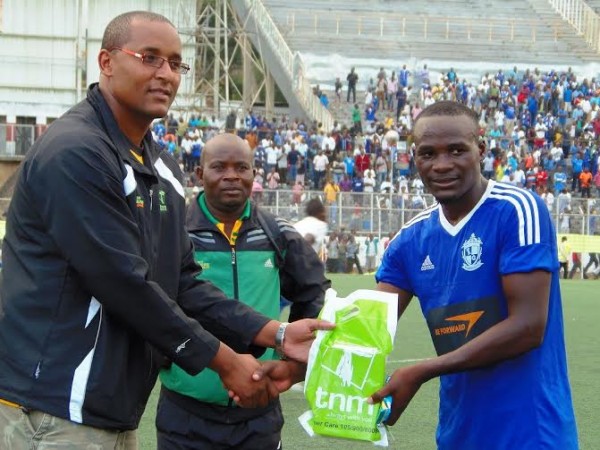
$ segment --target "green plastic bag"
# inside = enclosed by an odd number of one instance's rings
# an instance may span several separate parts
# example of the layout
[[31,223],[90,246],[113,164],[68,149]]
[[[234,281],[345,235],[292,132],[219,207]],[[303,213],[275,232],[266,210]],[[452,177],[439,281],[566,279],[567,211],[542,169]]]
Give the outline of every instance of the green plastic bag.
[[329,289],[325,297],[325,305],[319,317],[337,324],[333,331],[318,331],[310,350],[304,392],[311,409],[298,418],[309,435],[319,435],[370,441],[381,446],[387,446],[387,431],[378,421],[381,405],[368,405],[367,398],[384,385],[386,377],[385,370],[386,357],[391,352],[397,325],[397,295],[371,290],[357,290],[345,298],[339,298],[336,291]]

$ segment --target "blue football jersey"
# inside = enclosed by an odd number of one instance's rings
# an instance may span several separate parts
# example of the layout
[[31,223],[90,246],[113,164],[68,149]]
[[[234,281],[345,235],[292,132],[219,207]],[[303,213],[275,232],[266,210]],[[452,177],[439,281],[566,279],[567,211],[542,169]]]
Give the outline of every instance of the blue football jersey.
[[442,449],[499,449],[517,448],[521,450],[560,449],[578,449],[577,433],[567,372],[558,271],[557,242],[549,212],[541,199],[529,191],[506,184],[489,181],[486,191],[478,203],[468,215],[455,225],[447,221],[439,205],[435,205],[419,214],[404,226],[388,246],[376,276],[377,281],[391,284],[417,296],[436,350],[439,355],[455,350],[507,317],[507,302],[501,286],[502,275],[543,270],[552,274],[547,325],[542,346],[518,357],[484,368],[440,377],[440,408],[437,435],[438,447]]

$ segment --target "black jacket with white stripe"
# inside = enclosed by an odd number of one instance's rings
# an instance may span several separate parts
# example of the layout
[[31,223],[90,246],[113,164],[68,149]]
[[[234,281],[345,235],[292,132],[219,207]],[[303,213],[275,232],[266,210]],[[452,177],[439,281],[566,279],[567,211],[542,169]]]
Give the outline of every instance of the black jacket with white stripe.
[[123,430],[136,428],[156,379],[157,366],[152,357],[152,345],[192,375],[205,368],[217,352],[220,337],[237,351],[260,351],[249,343],[269,319],[236,302],[229,301],[213,284],[195,279],[199,269],[193,259],[192,246],[185,230],[185,201],[178,164],[152,141],[149,132],[144,140],[144,165],[131,156],[132,145],[122,133],[97,86],[91,86],[87,98],[53,123],[35,144],[23,162],[8,215],[3,251],[3,268],[0,289],[0,398],[23,406],[94,427]]

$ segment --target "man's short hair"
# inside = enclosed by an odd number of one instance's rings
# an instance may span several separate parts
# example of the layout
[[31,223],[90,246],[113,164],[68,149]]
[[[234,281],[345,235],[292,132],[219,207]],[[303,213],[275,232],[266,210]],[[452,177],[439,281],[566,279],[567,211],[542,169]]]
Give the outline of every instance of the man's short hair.
[[479,117],[477,113],[463,104],[455,101],[440,101],[434,103],[422,110],[420,114],[416,117],[413,128],[414,129],[417,123],[421,118],[439,116],[458,116],[463,115],[471,118],[477,130],[479,130]]
[[325,212],[325,207],[321,200],[317,198],[313,198],[307,202],[305,209],[306,215],[314,217],[318,217],[323,214],[324,210]]
[[117,16],[109,22],[104,32],[101,48],[108,50],[117,47],[121,47],[128,41],[129,37],[131,23],[135,19],[139,19],[147,21],[162,22],[170,24],[174,29],[175,27],[171,21],[162,15],[147,11],[130,11]]

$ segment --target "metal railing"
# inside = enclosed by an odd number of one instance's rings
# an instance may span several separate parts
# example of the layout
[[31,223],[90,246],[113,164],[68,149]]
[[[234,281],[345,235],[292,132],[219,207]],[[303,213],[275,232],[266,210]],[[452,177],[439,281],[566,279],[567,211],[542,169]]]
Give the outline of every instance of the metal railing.
[[323,124],[325,129],[331,129],[333,125],[333,118],[328,110],[322,105],[320,101],[313,93],[309,80],[305,77],[306,71],[302,58],[299,53],[293,53],[261,0],[244,0],[247,10],[252,16],[262,36],[269,44],[279,59],[285,73],[291,81],[292,89],[306,112],[311,118]]
[[[339,194],[335,207],[328,204],[328,220],[331,231],[345,230],[347,231],[356,230],[358,236],[363,238],[371,233],[382,242],[384,238],[396,233],[403,225],[424,209],[421,207],[413,207],[411,196],[406,201],[399,203],[397,194],[364,193],[360,194],[343,192]],[[559,205],[558,198],[553,205],[551,214],[554,220],[557,232],[561,234],[569,234],[574,251],[600,253],[600,213],[596,208],[597,199],[579,199],[571,199],[571,212],[566,214],[557,212]],[[255,201],[264,208],[279,216],[294,222],[304,217],[304,204],[313,197],[322,197],[323,193],[316,191],[305,192],[300,202],[295,203],[292,191],[286,190],[266,190]],[[194,201],[196,194],[193,188],[186,188],[186,199],[188,203]],[[1,198],[0,203],[0,211],[6,211],[10,202],[10,198]],[[433,199],[431,195],[423,195],[424,205],[432,205]],[[3,237],[5,222],[0,219],[0,241]],[[364,261],[364,245],[361,257]],[[383,252],[379,251],[379,259]]]
[[584,0],[548,0],[552,8],[582,36],[590,48],[600,53],[600,17]]
[[555,43],[562,34],[560,24],[547,26],[538,29],[539,22],[520,18],[489,18],[483,19],[460,17],[411,15],[396,13],[345,12],[303,11],[299,10],[288,13],[285,19],[289,36],[300,33],[307,36],[314,35],[349,37],[356,36],[394,39],[412,37],[420,41],[435,40],[461,40],[489,42],[514,42],[528,45],[542,39],[547,43],[549,35]]
[[[384,237],[397,232],[401,227],[427,207],[435,203],[434,197],[427,193],[419,196],[412,194],[401,195],[394,193],[366,193],[340,192],[334,205],[327,205],[328,221],[331,230],[355,230],[359,234],[364,235],[371,233],[379,237]],[[598,236],[598,245],[600,245],[600,209],[597,205],[600,198],[600,192],[594,192],[597,198],[571,198],[568,212],[560,211],[565,205],[556,197],[550,211],[558,233],[592,236]],[[284,189],[272,190],[265,189],[259,197],[255,197],[254,201],[262,207],[277,215],[293,222],[304,217],[304,206],[307,201],[316,197],[324,201],[323,191],[305,191],[299,202],[295,202],[293,191]],[[196,195],[191,188],[187,190],[187,200],[191,201]]]

